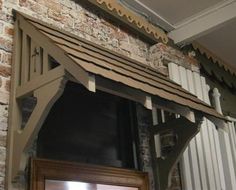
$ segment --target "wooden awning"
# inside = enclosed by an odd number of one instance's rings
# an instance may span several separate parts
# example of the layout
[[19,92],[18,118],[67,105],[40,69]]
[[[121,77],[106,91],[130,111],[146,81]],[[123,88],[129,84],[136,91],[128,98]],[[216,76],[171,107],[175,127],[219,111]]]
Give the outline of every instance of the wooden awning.
[[[198,98],[182,88],[177,84],[168,79],[168,78],[147,65],[143,64],[124,56],[95,44],[89,41],[87,41],[72,34],[61,30],[50,25],[24,15],[20,13],[17,13],[27,24],[20,23],[20,27],[22,24],[22,29],[27,33],[32,33],[32,39],[39,42],[43,35],[43,43],[46,38],[47,43],[42,44],[49,52],[53,52],[51,56],[56,53],[56,54],[60,53],[60,56],[56,56],[53,58],[65,67],[66,71],[76,78],[78,78],[77,74],[83,74],[80,72],[76,72],[76,70],[81,71],[81,70],[94,75],[96,82],[96,77],[101,77],[129,87],[145,93],[151,97],[156,96],[172,102],[174,102],[180,105],[188,107],[193,110],[198,111],[217,118],[224,119],[224,117],[215,111],[212,107],[200,100]],[[94,89],[89,89],[93,91]]]
[[[89,90],[94,92],[98,89],[136,101],[141,103],[148,108],[152,110],[152,102],[162,107],[167,110],[180,114],[190,120],[195,120],[193,112],[201,115],[196,119],[206,116],[214,122],[219,123],[219,127],[225,118],[219,114],[211,107],[173,82],[163,75],[152,68],[129,58],[78,37],[18,12],[14,11],[15,16],[14,37],[14,50],[12,68],[12,77],[9,113],[8,149],[7,160],[8,170],[7,174],[8,184],[12,184],[11,183],[20,171],[24,171],[28,156],[28,152],[42,125],[50,110],[54,104],[63,93],[65,85],[68,80],[72,80],[80,83]],[[22,102],[24,98],[30,96],[36,97],[37,102],[30,116],[23,127],[22,125]]]

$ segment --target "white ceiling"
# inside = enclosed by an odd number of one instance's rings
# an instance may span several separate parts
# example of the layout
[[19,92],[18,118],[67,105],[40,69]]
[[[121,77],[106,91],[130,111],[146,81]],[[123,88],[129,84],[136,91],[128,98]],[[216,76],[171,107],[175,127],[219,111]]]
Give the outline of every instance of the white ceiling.
[[[186,18],[191,17],[206,9],[211,7],[220,2],[225,1],[223,0],[126,0],[127,2],[132,1],[147,7],[151,10],[156,13],[165,20],[169,22],[171,25],[175,25],[180,22],[181,22],[186,19]],[[178,13],[178,14],[175,13],[179,12]]]
[[186,44],[196,41],[211,52],[229,64],[234,66],[236,69],[236,0],[119,0],[123,3],[139,13],[146,15],[150,20],[152,22],[164,28],[168,33],[169,37],[173,39],[176,44]]

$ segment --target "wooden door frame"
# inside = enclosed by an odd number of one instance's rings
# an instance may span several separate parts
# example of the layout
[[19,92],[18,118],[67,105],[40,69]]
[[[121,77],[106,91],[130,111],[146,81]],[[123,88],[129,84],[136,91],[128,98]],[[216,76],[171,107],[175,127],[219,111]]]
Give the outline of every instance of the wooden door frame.
[[69,162],[41,159],[31,159],[30,166],[30,190],[45,190],[45,183],[46,179],[68,181],[76,181],[90,183],[111,185],[133,187],[138,188],[138,190],[149,190],[149,185],[148,174],[144,172],[132,170],[111,167],[83,164]]

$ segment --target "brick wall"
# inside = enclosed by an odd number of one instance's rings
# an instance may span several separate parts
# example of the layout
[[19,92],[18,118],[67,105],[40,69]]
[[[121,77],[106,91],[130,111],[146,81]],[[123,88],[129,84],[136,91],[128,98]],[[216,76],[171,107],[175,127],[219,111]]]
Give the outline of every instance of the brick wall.
[[151,111],[146,109],[142,106],[140,104],[136,104],[137,125],[138,129],[138,136],[139,146],[138,151],[139,149],[139,157],[140,165],[143,170],[143,171],[148,172],[149,176],[150,188],[150,190],[154,190],[155,189],[155,185],[153,171],[152,157],[151,155],[150,140],[151,136],[150,132],[150,128],[152,124],[152,118]]
[[10,81],[11,69],[13,34],[13,21],[12,10],[13,8],[54,25],[58,27],[73,33],[79,36],[132,58],[159,69],[166,74],[167,71],[165,61],[175,61],[181,64],[190,61],[183,54],[161,43],[151,47],[151,49],[149,44],[139,39],[139,36],[131,32],[119,24],[111,21],[98,9],[92,9],[87,5],[75,0],[0,0],[0,190],[4,189],[5,164],[6,146],[7,124]]
[[168,73],[167,68],[167,64],[171,62],[175,63],[191,70],[198,72],[200,67],[198,62],[194,57],[194,52],[183,52],[170,46],[166,45],[162,43],[157,43],[149,48],[148,60],[150,65],[155,68],[156,68],[163,73]]
[[0,188],[1,190],[4,189],[4,184],[5,168],[6,150],[6,144],[7,126],[7,118],[8,114],[7,105],[0,104]]

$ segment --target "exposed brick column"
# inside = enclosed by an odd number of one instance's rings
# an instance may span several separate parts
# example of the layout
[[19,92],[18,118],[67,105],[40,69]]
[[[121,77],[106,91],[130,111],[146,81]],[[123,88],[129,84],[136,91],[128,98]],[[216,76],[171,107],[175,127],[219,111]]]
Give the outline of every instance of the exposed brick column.
[[151,150],[150,143],[150,128],[152,124],[152,117],[151,112],[152,111],[148,110],[141,105],[137,103],[136,106],[137,121],[139,146],[138,148],[139,150],[139,154],[140,166],[143,171],[148,172],[149,176],[150,185],[150,189],[153,190],[155,189],[154,182],[152,160]]

